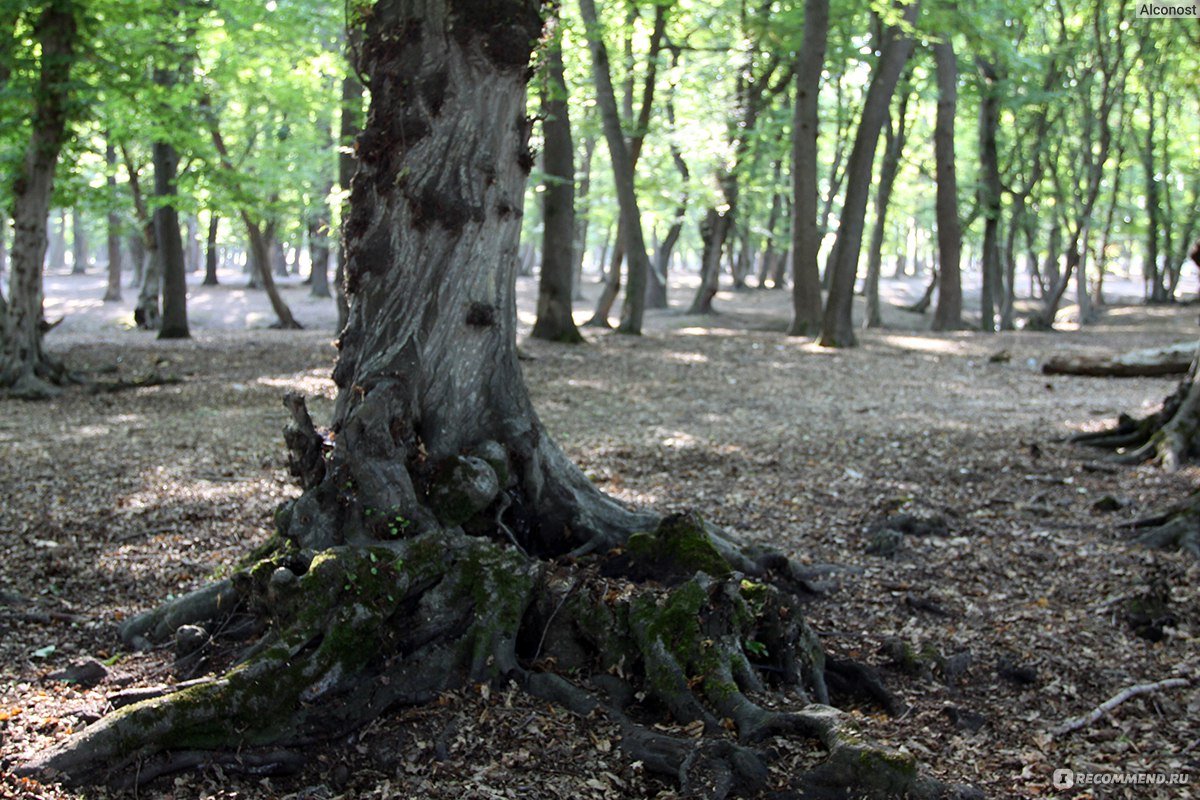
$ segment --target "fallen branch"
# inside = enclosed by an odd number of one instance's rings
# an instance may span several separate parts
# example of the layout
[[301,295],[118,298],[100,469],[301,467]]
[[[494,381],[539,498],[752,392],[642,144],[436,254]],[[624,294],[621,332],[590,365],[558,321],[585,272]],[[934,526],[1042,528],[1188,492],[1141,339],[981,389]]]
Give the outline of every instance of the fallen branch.
[[1167,347],[1135,351],[1111,357],[1061,356],[1048,359],[1042,366],[1042,373],[1049,375],[1075,375],[1099,377],[1152,377],[1187,373],[1197,352],[1197,342],[1188,342]]
[[1049,734],[1056,737],[1081,729],[1095,722],[1121,704],[1130,699],[1137,696],[1167,689],[1178,688],[1191,685],[1193,679],[1187,678],[1171,678],[1153,683],[1134,685],[1123,690],[1085,715],[1071,719],[1052,729]]

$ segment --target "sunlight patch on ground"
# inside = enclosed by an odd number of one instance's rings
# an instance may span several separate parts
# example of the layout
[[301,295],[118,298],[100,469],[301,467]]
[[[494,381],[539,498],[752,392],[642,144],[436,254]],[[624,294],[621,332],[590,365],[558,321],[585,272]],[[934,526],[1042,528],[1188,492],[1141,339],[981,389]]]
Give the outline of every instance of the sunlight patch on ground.
[[328,370],[323,369],[289,376],[273,377],[262,377],[257,379],[256,384],[282,390],[292,390],[307,396],[319,396],[332,399],[336,396],[336,386],[328,374]]
[[704,354],[692,352],[669,352],[664,355],[665,360],[671,361],[684,364],[702,364],[709,363],[710,359]]
[[607,386],[604,381],[592,380],[568,379],[565,384],[572,387],[592,389],[601,391],[606,390]]
[[661,440],[661,444],[665,447],[674,448],[685,448],[698,446],[700,443],[698,439],[690,434],[677,431],[666,437]]
[[964,351],[960,342],[945,339],[891,334],[881,337],[880,341],[888,345],[902,349],[933,353],[948,354],[958,354]]
[[715,327],[702,327],[691,326],[676,329],[676,333],[689,336],[723,336],[727,337],[744,335],[746,331],[727,328]]

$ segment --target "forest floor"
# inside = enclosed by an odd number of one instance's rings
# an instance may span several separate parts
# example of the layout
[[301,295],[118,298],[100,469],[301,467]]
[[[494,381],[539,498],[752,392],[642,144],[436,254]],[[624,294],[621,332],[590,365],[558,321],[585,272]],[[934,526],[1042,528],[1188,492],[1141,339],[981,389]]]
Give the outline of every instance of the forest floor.
[[[790,298],[782,291],[721,292],[716,317],[654,311],[640,339],[589,330],[586,347],[523,341],[525,373],[547,428],[597,483],[620,499],[665,511],[691,508],[748,541],[769,543],[797,559],[855,567],[804,610],[830,653],[871,662],[911,710],[896,719],[871,706],[845,702],[873,738],[911,752],[935,776],[978,785],[993,798],[1197,797],[1200,771],[1200,564],[1180,554],[1141,549],[1123,524],[1165,508],[1200,483],[1195,467],[1168,476],[1152,466],[1118,467],[1060,438],[1154,408],[1175,386],[1175,379],[1047,378],[1037,366],[1052,354],[1118,352],[1196,338],[1197,307],[1110,306],[1097,326],[1052,333],[927,333],[928,319],[888,306],[889,329],[864,332],[858,349],[831,351],[785,336]],[[193,292],[193,340],[165,342],[123,327],[129,309],[95,303],[102,278],[55,276],[48,286],[48,318],[69,315],[47,340],[71,365],[107,380],[157,374],[182,378],[175,384],[98,395],[75,390],[49,403],[0,402],[0,797],[97,798],[136,796],[22,783],[9,770],[102,714],[108,695],[122,688],[172,680],[170,652],[123,653],[114,632],[118,621],[217,576],[268,535],[275,505],[298,491],[286,474],[283,391],[305,392],[318,422],[331,413],[332,304],[307,300],[301,287],[285,289],[307,332],[245,329],[267,321],[259,294],[228,287]],[[397,712],[344,740],[313,749],[307,768],[295,777],[255,779],[209,770],[161,780],[141,790],[139,798],[672,798],[676,792],[622,756],[612,724],[567,713],[513,689],[476,687],[444,695],[436,705]],[[1190,785],[1054,789],[1051,774],[1060,767],[1088,774],[1187,774]],[[1192,685],[1136,697],[1080,731],[1053,738],[1048,731],[1130,686],[1182,676]],[[934,523],[932,533],[904,535],[890,556],[872,552],[873,525],[898,509]],[[815,743],[774,742],[779,757],[767,797],[788,797],[789,766],[811,758]],[[927,674],[902,670],[880,651],[891,636],[940,659]],[[104,665],[103,678],[92,689],[63,678],[63,671],[91,660]],[[915,282],[888,282],[893,302],[921,289]],[[534,283],[522,278],[523,309],[529,308]]]

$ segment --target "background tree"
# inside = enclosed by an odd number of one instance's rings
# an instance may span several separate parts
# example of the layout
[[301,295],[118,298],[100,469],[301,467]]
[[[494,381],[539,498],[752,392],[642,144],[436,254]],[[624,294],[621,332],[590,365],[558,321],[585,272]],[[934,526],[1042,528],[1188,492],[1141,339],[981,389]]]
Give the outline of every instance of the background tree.
[[[78,56],[79,39],[76,4],[71,0],[49,0],[42,6],[26,7],[24,15],[10,15],[1,33],[8,35],[29,35],[39,43],[37,63],[30,68],[34,72],[29,131],[23,163],[11,187],[14,230],[10,260],[9,297],[0,296],[0,387],[13,395],[37,397],[55,393],[55,386],[69,378],[63,364],[44,350],[42,307],[43,297],[42,264],[46,246],[46,228],[59,152],[63,145],[72,111],[72,71]],[[0,53],[0,61],[11,63],[11,55]],[[28,33],[18,30],[23,23],[29,26]]]
[[804,32],[796,68],[796,91],[792,150],[793,206],[792,237],[793,319],[789,334],[801,336],[815,333],[820,323],[822,302],[820,274],[818,264],[821,236],[817,223],[818,175],[819,96],[829,27],[830,4],[828,0],[806,0]]
[[959,214],[957,174],[955,152],[955,129],[957,102],[958,64],[952,41],[948,32],[933,47],[937,78],[938,94],[935,134],[937,197],[936,201],[939,260],[939,284],[938,301],[932,325],[933,330],[954,330],[963,328],[962,310],[963,298],[961,280],[962,229]]
[[865,220],[866,207],[878,137],[886,119],[893,92],[915,43],[905,29],[911,29],[919,11],[920,0],[905,7],[901,19],[886,29],[880,43],[879,56],[872,73],[858,128],[847,166],[847,190],[838,229],[838,243],[831,253],[826,269],[831,272],[832,278],[824,312],[820,343],[828,347],[854,346],[857,342],[852,322],[852,302]]
[[542,89],[543,169],[545,176],[543,197],[543,243],[536,319],[531,335],[537,338],[566,343],[579,343],[584,340],[575,325],[572,314],[575,224],[575,181],[574,152],[562,55],[562,32],[558,19],[551,19],[549,40],[544,51],[545,60]]

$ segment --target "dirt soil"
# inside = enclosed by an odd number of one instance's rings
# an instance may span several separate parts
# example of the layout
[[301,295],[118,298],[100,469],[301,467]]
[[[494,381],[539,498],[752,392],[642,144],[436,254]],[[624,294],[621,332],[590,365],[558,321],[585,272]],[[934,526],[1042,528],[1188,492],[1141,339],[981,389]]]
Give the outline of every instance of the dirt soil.
[[[748,541],[770,543],[800,561],[852,566],[805,611],[831,653],[873,663],[910,709],[895,719],[873,706],[845,702],[872,737],[915,754],[931,774],[980,786],[993,798],[1200,797],[1200,564],[1179,554],[1142,549],[1122,525],[1162,509],[1198,485],[1195,467],[1170,476],[1153,467],[1118,467],[1059,439],[1113,421],[1118,413],[1150,411],[1175,386],[1175,379],[1046,378],[1037,365],[1052,354],[1116,352],[1195,338],[1196,308],[1109,307],[1100,326],[1057,333],[929,334],[926,319],[890,308],[888,330],[866,332],[858,349],[831,352],[785,336],[788,298],[781,291],[720,294],[721,315],[703,318],[654,311],[641,339],[589,331],[586,347],[524,342],[526,376],[547,427],[596,482],[622,500],[662,510],[695,509]],[[282,438],[284,390],[309,394],[315,419],[327,421],[333,396],[331,331],[196,329],[193,341],[160,343],[147,334],[80,324],[94,306],[80,308],[48,341],[71,365],[107,380],[155,373],[183,378],[177,384],[100,394],[73,391],[51,403],[0,402],[0,798],[100,798],[136,796],[107,790],[74,791],[17,780],[10,771],[35,752],[96,720],[119,689],[172,681],[170,652],[125,653],[114,634],[120,620],[221,575],[268,534],[275,505],[299,492],[287,475]],[[139,798],[672,798],[676,791],[622,756],[614,727],[600,719],[580,718],[507,687],[478,686],[444,695],[435,706],[400,711],[345,739],[312,749],[306,769],[290,777],[246,777],[211,768],[164,779],[140,790]],[[1051,774],[1061,767],[1084,773],[1184,773],[1189,785],[1054,789]],[[1135,697],[1077,732],[1053,738],[1048,731],[1131,686],[1176,677],[1192,684]],[[789,775],[820,756],[816,743],[776,741],[770,798],[797,797]],[[104,667],[94,687],[62,673],[91,660]],[[926,663],[896,664],[895,638]],[[900,511],[928,524],[916,531],[893,518]]]

